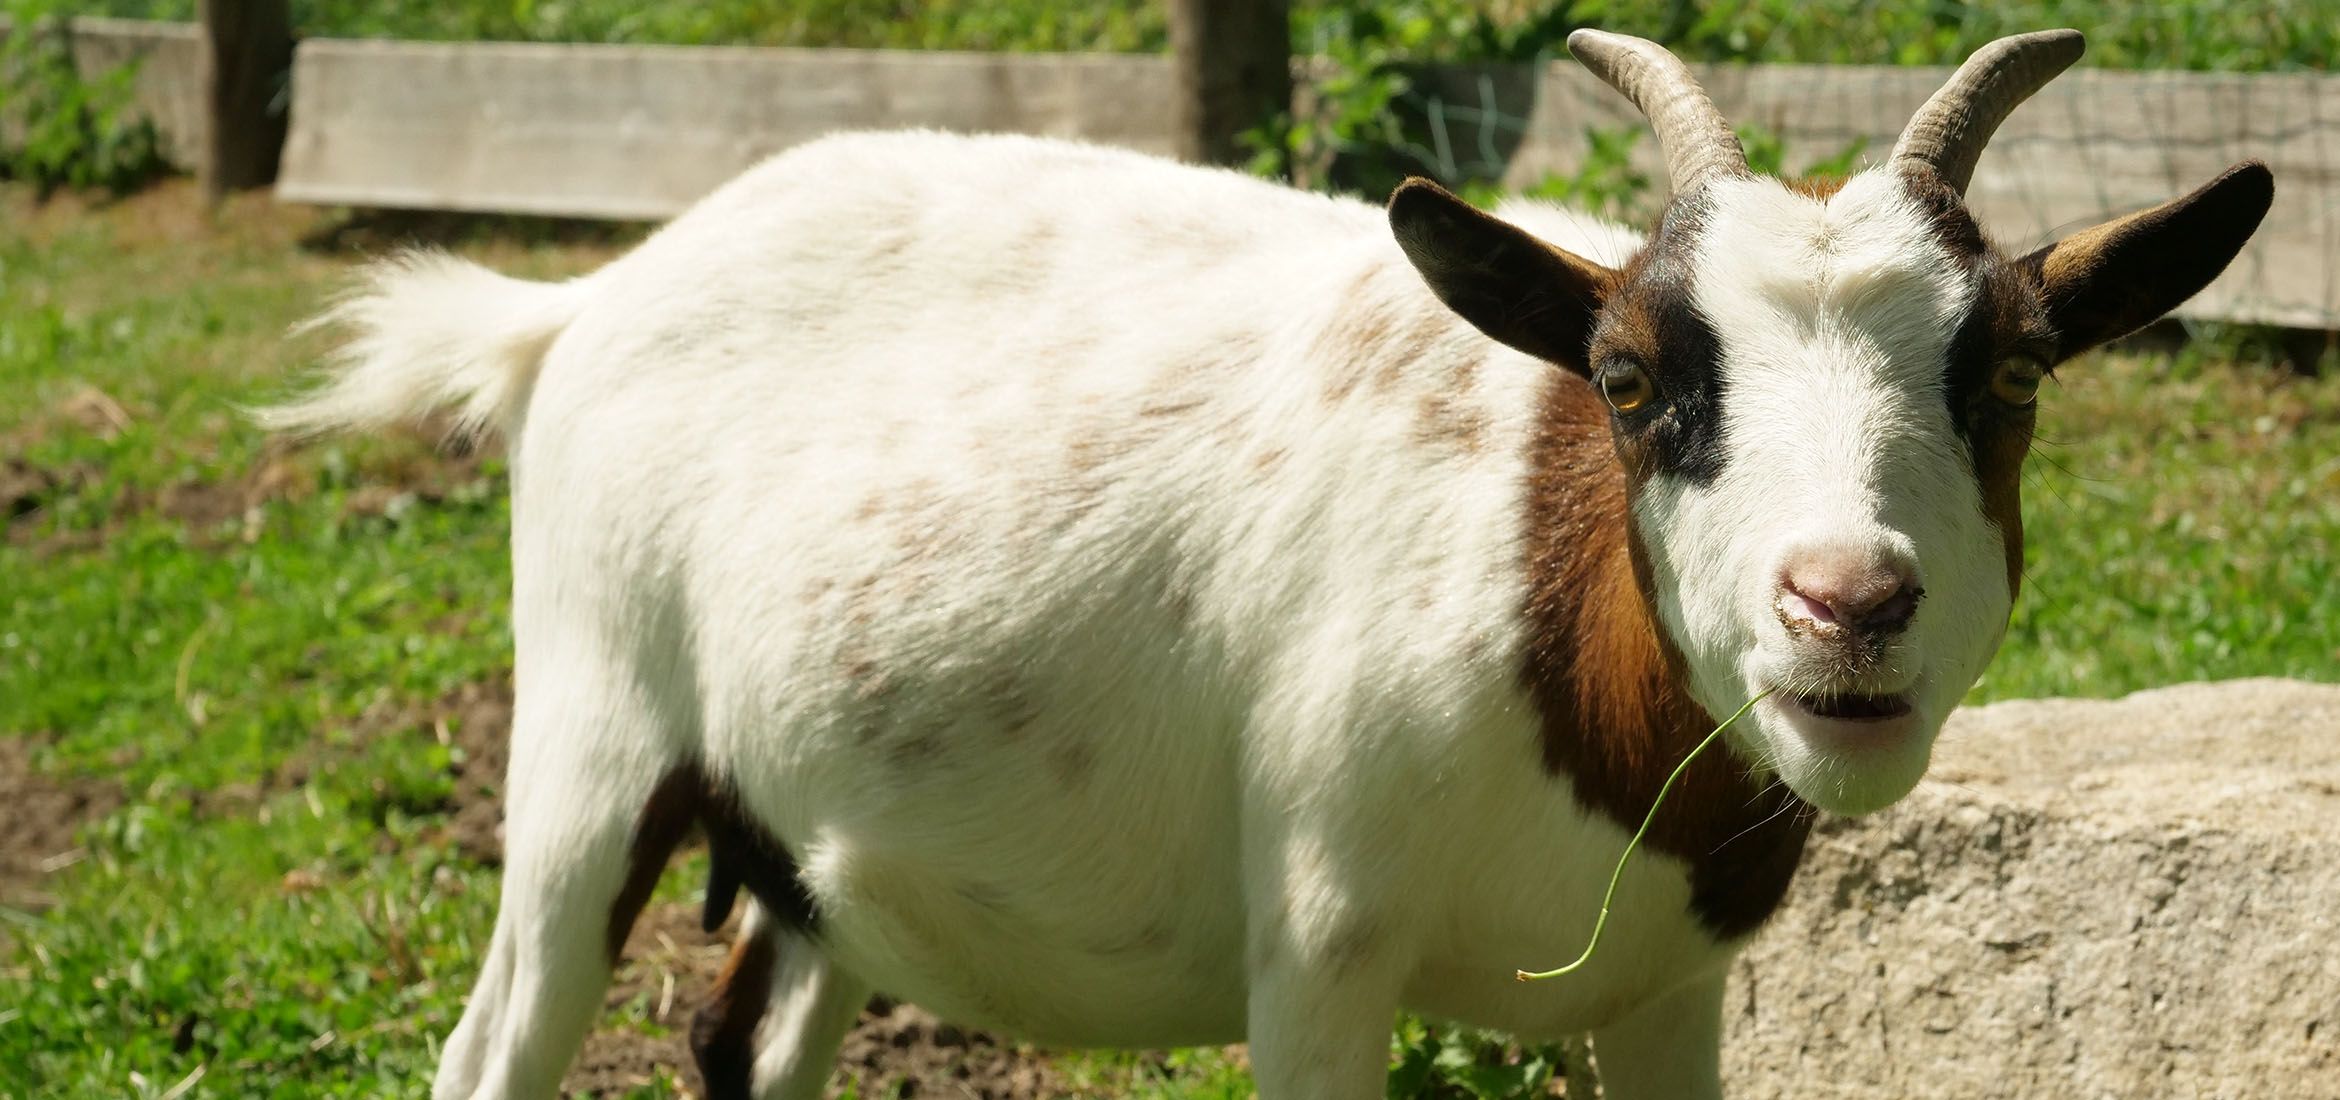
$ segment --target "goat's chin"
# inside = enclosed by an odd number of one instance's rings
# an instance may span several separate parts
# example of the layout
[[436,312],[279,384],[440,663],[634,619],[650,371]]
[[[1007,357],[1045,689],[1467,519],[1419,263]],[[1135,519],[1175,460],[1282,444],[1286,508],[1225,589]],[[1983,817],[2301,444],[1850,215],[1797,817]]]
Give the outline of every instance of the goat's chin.
[[1926,773],[1940,722],[1917,710],[1895,718],[1851,721],[1816,715],[1788,700],[1767,699],[1754,713],[1766,756],[1780,778],[1800,798],[1825,812],[1845,816],[1858,816],[1882,810],[1909,794]]

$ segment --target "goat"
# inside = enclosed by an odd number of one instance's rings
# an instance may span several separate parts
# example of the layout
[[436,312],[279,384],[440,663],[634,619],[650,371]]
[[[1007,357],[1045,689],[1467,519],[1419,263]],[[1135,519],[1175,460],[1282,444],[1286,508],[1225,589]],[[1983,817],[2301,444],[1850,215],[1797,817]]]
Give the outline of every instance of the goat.
[[[1276,1100],[1380,1096],[1393,1014],[1403,1009],[1541,1038],[1588,1031],[1612,1097],[1715,1097],[1726,963],[1783,899],[1814,812],[1869,813],[1918,782],[1938,728],[1998,647],[2022,573],[2019,485],[2040,380],[2059,362],[2155,319],[2212,280],[2255,230],[2273,194],[2265,166],[2244,162],[2189,195],[2014,257],[1987,242],[1962,199],[1981,147],[2007,112],[2080,55],[2076,31],[2003,38],[1975,55],[1911,122],[1888,161],[1833,187],[1793,187],[1752,174],[1732,133],[1679,60],[1645,40],[1580,30],[1569,47],[1651,119],[1673,194],[1647,239],[1553,206],[1514,202],[1489,215],[1418,179],[1375,207],[1119,151],[1031,138],[862,133],[819,140],[756,166],[602,270],[557,286],[517,281],[441,256],[393,262],[330,316],[356,332],[329,380],[267,419],[287,431],[377,426],[442,407],[511,439],[517,685],[503,898],[484,966],[434,1083],[440,1099],[550,1095],[588,1027],[627,931],[675,843],[697,822],[711,843],[710,929],[751,894],[734,955],[693,1037],[713,1097],[817,1097],[840,1039],[873,989],[1044,1044],[1162,1046],[1247,1040],[1261,1095]],[[1603,951],[1564,982],[1515,983],[1516,966],[1568,957],[1586,938],[1612,862],[1668,772],[1719,715],[1774,692],[1686,775],[1624,881]]]

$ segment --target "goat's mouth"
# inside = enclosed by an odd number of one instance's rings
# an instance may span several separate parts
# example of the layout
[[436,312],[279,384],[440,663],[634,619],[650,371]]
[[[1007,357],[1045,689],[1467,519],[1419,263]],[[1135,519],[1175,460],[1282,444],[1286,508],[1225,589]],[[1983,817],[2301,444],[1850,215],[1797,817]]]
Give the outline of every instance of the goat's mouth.
[[1908,717],[1915,709],[1908,694],[1825,693],[1807,694],[1783,692],[1780,696],[1787,705],[1819,718],[1837,721],[1869,723],[1887,722]]
[[1855,760],[1896,751],[1918,734],[1920,724],[1912,690],[1892,693],[1844,692],[1800,692],[1782,688],[1771,697],[1779,714],[1800,740],[1811,749]]

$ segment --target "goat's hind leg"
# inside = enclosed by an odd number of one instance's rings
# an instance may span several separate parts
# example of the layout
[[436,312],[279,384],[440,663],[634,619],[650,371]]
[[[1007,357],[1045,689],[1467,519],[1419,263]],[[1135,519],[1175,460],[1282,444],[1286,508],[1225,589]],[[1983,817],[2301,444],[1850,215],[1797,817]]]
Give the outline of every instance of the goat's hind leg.
[[[702,778],[687,762],[663,757],[671,741],[638,701],[590,690],[561,695],[523,691],[517,706],[506,805],[506,856],[499,916],[486,963],[463,1020],[451,1036],[433,1089],[436,1100],[502,1100],[552,1096],[598,1011],[617,953],[673,848],[687,831],[705,788]],[[568,677],[569,684],[597,681]]]
[[750,907],[730,960],[693,1028],[692,1045],[711,1100],[818,1100],[831,1077],[838,1048],[870,996],[870,987],[829,961],[812,938],[791,928],[759,904]]

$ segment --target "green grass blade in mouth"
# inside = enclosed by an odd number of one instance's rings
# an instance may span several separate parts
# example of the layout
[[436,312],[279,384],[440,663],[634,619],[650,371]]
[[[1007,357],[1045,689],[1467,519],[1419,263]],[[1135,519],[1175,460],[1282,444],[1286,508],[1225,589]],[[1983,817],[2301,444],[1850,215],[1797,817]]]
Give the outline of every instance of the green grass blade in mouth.
[[1770,694],[1772,689],[1767,688],[1750,699],[1717,727],[1685,756],[1661,786],[1642,824],[1625,847],[1612,873],[1591,936],[1585,949],[1574,961],[1555,969],[1539,972],[1516,970],[1516,978],[1521,981],[1548,979],[1576,971],[1590,960],[1600,940],[1623,870],[1646,833],[1675,782],[1696,758],[1757,703]]

